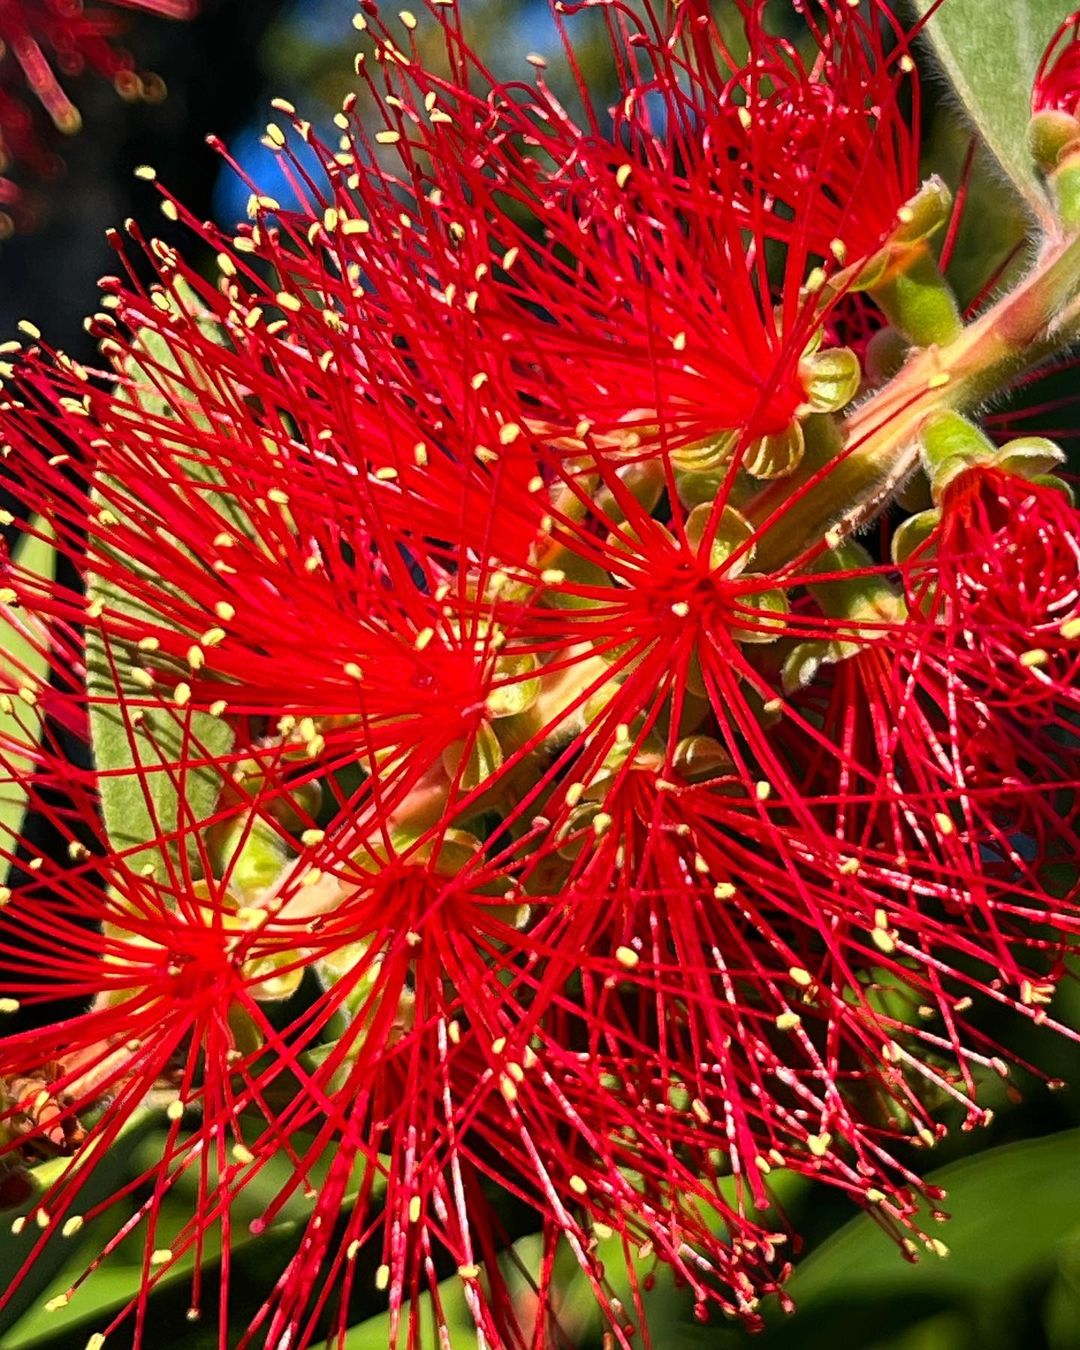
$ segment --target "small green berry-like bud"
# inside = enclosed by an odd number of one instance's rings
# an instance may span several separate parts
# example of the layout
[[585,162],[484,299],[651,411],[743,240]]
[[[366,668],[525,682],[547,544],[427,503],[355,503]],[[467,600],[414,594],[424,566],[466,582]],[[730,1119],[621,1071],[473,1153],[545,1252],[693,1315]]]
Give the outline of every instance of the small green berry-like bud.
[[[742,515],[731,506],[726,506],[722,512],[711,543],[710,556],[710,567],[714,570],[724,567],[727,575],[733,577],[742,573],[752,556],[752,547],[747,547],[753,535],[752,527]],[[701,504],[693,509],[687,517],[685,524],[687,539],[694,548],[700,550],[706,530],[713,515],[712,504]],[[743,550],[736,562],[727,562],[739,549]]]
[[947,346],[959,337],[963,328],[956,299],[927,243],[908,246],[897,258],[896,265],[879,284],[870,288],[875,300],[896,328],[918,346]]
[[230,890],[244,901],[250,900],[274,884],[280,877],[289,857],[289,851],[285,841],[267,820],[258,819],[249,827],[249,822],[242,820],[236,824],[223,841],[221,848],[221,871],[228,876]]
[[535,703],[540,693],[541,686],[536,674],[539,668],[538,658],[532,653],[511,653],[497,658],[494,674],[495,685],[488,696],[486,705],[489,716],[498,719],[514,716],[525,711]]
[[[617,477],[630,496],[649,512],[654,509],[665,487],[665,475],[663,463],[656,458],[636,461],[619,468]],[[621,524],[626,518],[620,499],[610,486],[603,485],[597,493],[596,508],[606,519]],[[710,455],[723,459],[723,445],[730,443],[726,434],[715,442],[674,452],[671,457],[674,464],[679,465],[679,456]]]
[[841,347],[817,352],[803,359],[800,365],[800,371],[807,393],[806,411],[820,413],[838,412],[848,404],[857,394],[861,380],[861,370],[857,356],[849,348]]
[[492,777],[502,765],[503,753],[501,745],[494,731],[486,721],[478,727],[469,750],[467,762],[461,765],[465,754],[465,741],[456,741],[443,752],[442,761],[447,775],[459,784],[464,791],[471,791]]
[[746,612],[745,624],[737,622],[732,628],[731,634],[735,641],[744,644],[755,644],[773,642],[782,635],[785,630],[789,606],[785,592],[777,588],[770,589],[739,596],[739,610]]
[[869,379],[875,385],[884,383],[899,372],[911,348],[911,343],[891,325],[879,330],[871,338],[867,345],[865,354],[866,372]]
[[772,479],[782,477],[793,471],[802,460],[805,444],[801,423],[795,418],[784,431],[763,436],[748,447],[741,466],[755,478]]
[[933,175],[924,182],[916,194],[901,207],[897,214],[898,225],[890,239],[892,245],[910,245],[922,242],[934,234],[947,221],[952,204],[952,195],[947,185],[939,176]]
[[708,779],[730,771],[732,767],[732,759],[721,743],[712,737],[701,735],[692,735],[681,740],[676,747],[673,758],[673,767],[682,778],[694,781]]
[[892,558],[898,565],[903,563],[919,548],[925,543],[940,522],[940,513],[936,508],[916,514],[904,521],[895,532],[892,538]]
[[789,695],[810,685],[823,665],[836,664],[857,654],[862,647],[858,642],[833,639],[823,639],[801,642],[792,647],[785,660],[782,670],[782,687],[785,694]]
[[1028,126],[1027,136],[1028,148],[1038,168],[1043,172],[1049,174],[1056,168],[1064,151],[1074,143],[1080,141],[1080,121],[1066,111],[1059,109],[1044,109],[1034,116]]
[[733,449],[738,439],[737,432],[723,432],[715,437],[676,449],[671,452],[671,461],[676,470],[691,474],[704,474],[722,470],[729,460]]
[[1080,142],[1064,151],[1057,166],[1049,176],[1048,182],[1062,223],[1070,231],[1080,229]]
[[1009,441],[997,452],[996,463],[1002,469],[1029,478],[1046,475],[1065,462],[1066,458],[1064,451],[1052,440],[1038,436],[1028,436]]
[[933,498],[937,502],[948,483],[959,473],[976,464],[993,462],[997,455],[996,447],[980,429],[959,414],[950,410],[930,415],[923,424],[920,433],[920,444],[924,469],[930,482]]
[[[557,567],[565,575],[565,583],[547,590],[541,597],[542,603],[556,609],[588,609],[596,605],[596,598],[586,593],[586,588],[593,589],[610,587],[612,583],[609,574],[597,564],[567,550],[561,550],[555,560]],[[579,594],[577,587],[583,588]]]
[[884,628],[902,618],[903,604],[892,583],[876,566],[869,553],[856,541],[848,539],[836,548],[825,553],[813,564],[814,571],[832,579],[809,582],[808,589],[825,614],[850,623],[843,635],[847,639],[870,641]]
[[1071,505],[1075,506],[1077,502],[1076,493],[1072,485],[1056,475],[1046,474],[1036,474],[1029,480],[1034,484],[1062,492],[1066,497]]

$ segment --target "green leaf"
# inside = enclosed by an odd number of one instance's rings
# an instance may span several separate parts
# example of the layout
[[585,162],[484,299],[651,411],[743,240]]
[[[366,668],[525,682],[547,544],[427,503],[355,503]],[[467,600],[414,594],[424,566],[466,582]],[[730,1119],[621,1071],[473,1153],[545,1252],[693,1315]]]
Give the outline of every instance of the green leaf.
[[980,0],[945,0],[935,9],[938,0],[912,0],[920,18],[935,10],[925,29],[930,46],[972,122],[1004,174],[1033,215],[1045,224],[1053,220],[1050,207],[1027,149],[1026,135],[1030,114],[1030,96],[1037,66],[1056,29],[1072,10],[1071,0],[1005,0],[999,4]]
[[[94,1251],[85,1249],[94,1234],[88,1229],[85,1237],[74,1248],[71,1241],[58,1237],[45,1245],[25,1272],[14,1295],[1,1314],[4,1330],[11,1331],[24,1316],[52,1318],[43,1307],[49,1296],[62,1292],[65,1286],[57,1277],[69,1269],[70,1259],[82,1250],[83,1266],[93,1259]],[[139,1144],[160,1118],[160,1114],[147,1110],[134,1115],[88,1173],[78,1193],[79,1210],[89,1211],[121,1187],[130,1175],[132,1158]],[[17,1236],[8,1230],[0,1243],[0,1290],[8,1290],[41,1234],[31,1220]],[[62,1157],[43,1164],[28,1174],[34,1188],[34,1196],[17,1210],[5,1212],[2,1216],[5,1230],[16,1217],[31,1215],[47,1188],[55,1184],[72,1162],[70,1158]],[[18,1341],[6,1339],[1,1342],[5,1350],[13,1350]]]
[[[35,1306],[20,1300],[21,1317],[3,1325],[10,1335],[1,1341],[2,1350],[83,1350],[90,1335],[99,1332],[136,1299],[145,1279],[143,1260],[148,1239],[145,1222],[138,1225],[80,1287],[67,1306],[46,1310],[48,1300],[65,1292],[99,1254],[103,1243],[135,1210],[134,1198],[129,1197],[80,1231],[77,1243],[58,1239],[44,1251],[49,1265],[34,1269]],[[267,1231],[253,1234],[250,1226],[292,1180],[292,1161],[281,1153],[264,1161],[260,1169],[236,1194],[229,1208],[231,1222],[229,1324],[237,1334],[228,1341],[233,1344],[259,1311],[273,1283],[296,1253],[298,1239],[313,1210],[313,1197],[300,1187],[287,1198]],[[221,1275],[221,1228],[209,1223],[199,1250],[204,1317],[197,1323],[187,1322],[196,1257],[194,1247],[157,1275],[149,1303],[154,1350],[218,1350],[217,1301]],[[166,1144],[160,1113],[148,1112],[122,1153],[121,1168],[109,1170],[103,1188],[98,1180],[99,1163],[89,1183],[99,1200],[132,1178],[153,1171]],[[152,1246],[171,1247],[205,1201],[200,1196],[200,1167],[190,1166],[160,1200]],[[318,1189],[333,1162],[333,1148],[313,1165],[310,1181]],[[345,1216],[356,1201],[355,1189],[343,1196],[340,1214]],[[208,1163],[211,1194],[219,1174],[212,1158]],[[6,1271],[0,1260],[0,1290]]]
[[1025,1303],[1030,1282],[1055,1274],[1080,1236],[1080,1130],[1071,1130],[1042,1139],[998,1147],[932,1173],[928,1180],[949,1193],[943,1207],[953,1218],[942,1225],[923,1215],[923,1225],[946,1244],[950,1253],[944,1259],[922,1250],[916,1264],[907,1263],[869,1215],[856,1217],[798,1266],[787,1288],[798,1308],[792,1318],[778,1318],[760,1342],[760,1350],[832,1350],[839,1345],[871,1345],[892,1350],[922,1342],[907,1335],[908,1329],[934,1326],[943,1313],[967,1325],[967,1337],[957,1337],[950,1345],[980,1345],[983,1350],[996,1350],[1021,1343],[1009,1319]]
[[[137,663],[135,650],[128,642],[106,642],[97,630],[88,630],[86,643],[87,683],[90,700],[90,728],[105,827],[113,847],[138,853],[141,846],[159,847],[154,841],[213,816],[223,781],[214,761],[230,753],[234,734],[226,722],[205,712],[186,713],[167,707],[147,707],[147,693],[133,683],[128,672]],[[139,610],[126,597],[94,576],[87,585],[91,598],[102,600],[111,612],[138,618]],[[133,706],[143,707],[144,717],[138,728],[131,723]]]
[[[15,622],[0,621],[0,655],[15,684],[46,681],[49,663],[47,650],[39,650],[19,625]],[[27,756],[11,755],[12,779],[0,782],[0,838],[8,847],[21,830],[26,808],[28,783],[33,773],[33,763]],[[18,540],[13,551],[13,561],[22,569],[40,576],[48,584],[55,579],[56,556],[50,529],[35,520],[33,527],[38,533],[24,533]],[[27,745],[40,736],[41,723],[40,714],[31,705],[18,701],[10,712],[0,711],[0,742],[7,743],[7,739]],[[0,871],[0,883],[4,882],[4,871]]]
[[946,1225],[926,1224],[948,1244],[951,1253],[945,1261],[926,1253],[915,1266],[898,1260],[894,1245],[880,1238],[878,1228],[869,1214],[856,1218],[803,1264],[789,1286],[795,1299],[849,1298],[890,1288],[912,1292],[918,1287],[967,1291],[976,1297],[996,1285],[1052,1261],[1059,1243],[1080,1229],[1080,1130],[1070,1130],[1042,1139],[1001,1146],[933,1173],[928,1180],[949,1192],[944,1207],[953,1217]]
[[[214,813],[223,784],[215,763],[233,747],[234,737],[228,723],[205,712],[182,714],[169,707],[147,707],[146,691],[131,681],[130,670],[142,664],[132,643],[105,640],[99,631],[88,630],[86,648],[91,735],[106,831],[113,846],[139,854],[141,846],[161,847],[157,840],[180,829],[187,833]],[[161,333],[146,328],[135,334],[117,394],[145,412],[150,420],[180,417],[205,430],[211,429],[201,399],[212,390],[209,374],[187,362],[182,362]],[[140,621],[149,629],[156,626],[160,617],[125,590],[92,573],[87,582],[88,598],[100,603],[106,613]],[[199,314],[199,300],[185,283],[177,283],[174,303],[196,314],[203,334],[226,346],[225,333],[209,315]],[[205,504],[250,534],[250,524],[228,494],[208,492]],[[192,459],[187,467],[193,481],[217,482],[212,466]],[[94,499],[108,498],[111,511],[123,497],[122,486],[114,495],[107,480],[99,480]],[[146,584],[159,592],[173,590],[179,602],[187,599],[163,577],[146,575]],[[130,574],[133,589],[139,583],[135,562],[118,558],[117,575]],[[140,728],[132,726],[130,705],[145,708]],[[101,552],[111,551],[108,539],[97,540]],[[194,843],[189,856],[198,862]]]

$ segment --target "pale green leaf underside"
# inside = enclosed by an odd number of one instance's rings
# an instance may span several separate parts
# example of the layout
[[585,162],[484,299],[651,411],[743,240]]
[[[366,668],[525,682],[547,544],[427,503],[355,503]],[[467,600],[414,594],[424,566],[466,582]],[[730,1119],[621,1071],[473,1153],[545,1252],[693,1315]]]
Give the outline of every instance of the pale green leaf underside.
[[[148,695],[125,676],[135,654],[124,643],[112,643],[108,650],[99,633],[92,630],[87,633],[87,685],[91,701],[90,726],[104,825],[111,844],[120,851],[136,851],[212,817],[221,788],[221,774],[211,762],[230,753],[233,735],[227,723],[204,712],[183,713],[168,707],[145,707]],[[138,616],[138,607],[93,576],[88,590],[112,612]],[[136,706],[144,706],[144,717],[139,727],[132,726],[131,715]]]
[[[147,708],[147,694],[127,678],[131,666],[140,663],[129,645],[114,642],[108,647],[99,632],[87,633],[87,682],[91,699],[90,726],[105,828],[114,848],[137,851],[179,831],[193,838],[194,827],[213,816],[222,785],[221,773],[212,762],[228,755],[234,740],[229,724],[204,712],[184,714],[169,707]],[[119,395],[159,419],[172,418],[181,407],[193,421],[209,430],[210,424],[200,411],[199,394],[208,388],[205,374],[180,362],[161,333],[141,329],[123,371],[132,384],[119,387]],[[92,574],[88,579],[88,596],[103,603],[106,613],[143,621],[150,632],[158,617],[123,590]],[[217,493],[207,495],[207,503],[243,530],[248,523],[229,497]],[[194,481],[216,482],[212,467],[192,460],[187,469]],[[129,560],[119,559],[118,576],[128,571],[133,588],[138,582],[137,567]],[[167,577],[145,576],[148,590],[169,590]],[[144,718],[138,730],[131,723],[132,707],[144,707]],[[218,328],[209,319],[201,324],[208,336],[221,340]],[[189,288],[177,287],[194,313],[198,305]]]
[[[1050,220],[1050,208],[1026,148],[1032,84],[1041,56],[1057,27],[1073,9],[1072,0],[943,0],[924,29],[930,44],[959,100],[1002,171],[1035,216],[1044,221]],[[920,17],[933,10],[935,0],[912,0]]]
[[[8,671],[16,680],[25,675],[27,684],[46,680],[48,672],[48,653],[38,649],[15,624],[0,621],[0,654]],[[8,781],[6,772],[0,788],[0,837],[8,847],[21,829],[26,808],[28,783],[33,771],[33,762],[21,756],[11,756],[14,781]],[[23,534],[13,548],[13,562],[51,583],[55,576],[55,551],[50,541],[49,531],[43,530],[41,536]],[[31,731],[36,736],[40,734],[40,717],[36,710],[19,701],[11,713],[0,712],[0,739],[28,743]],[[5,866],[0,863],[0,884],[4,881]],[[35,522],[35,528],[41,528],[40,522]]]

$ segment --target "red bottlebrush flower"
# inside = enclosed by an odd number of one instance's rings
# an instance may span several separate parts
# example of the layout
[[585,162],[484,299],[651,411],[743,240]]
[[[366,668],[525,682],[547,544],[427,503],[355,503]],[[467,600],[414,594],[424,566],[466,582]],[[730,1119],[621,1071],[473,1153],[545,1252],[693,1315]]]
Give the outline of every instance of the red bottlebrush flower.
[[[898,224],[898,212],[919,188],[919,90],[909,49],[911,38],[889,4],[874,2],[864,8],[823,4],[806,8],[811,40],[808,49],[768,31],[765,4],[746,3],[749,56],[733,70],[721,71],[717,57],[724,50],[719,23],[705,4],[688,7],[700,16],[685,26],[693,68],[703,73],[700,90],[695,87],[694,115],[704,125],[702,174],[714,190],[735,192],[751,220],[760,221],[767,202],[767,231],[818,256],[858,266],[879,251]],[[672,88],[667,78],[660,78],[658,88]]]
[[990,465],[972,467],[957,475],[943,492],[939,525],[911,560],[906,585],[912,608],[936,621],[938,632],[967,653],[966,662],[980,671],[986,699],[1007,704],[1011,717],[1038,724],[1049,709],[1075,707],[1080,658],[1075,639],[1080,633],[1080,516],[1064,483],[1051,484],[1031,480],[1021,474]]
[[1032,92],[1032,113],[1059,111],[1075,116],[1080,105],[1080,10],[1062,22],[1044,52],[1037,71]]
[[[59,162],[39,124],[36,108],[24,99],[24,90],[32,94],[56,130],[68,135],[79,130],[82,118],[63,87],[63,80],[89,70],[113,82],[124,97],[136,97],[144,91],[144,82],[135,71],[130,54],[116,46],[114,40],[125,28],[120,14],[94,6],[85,10],[81,0],[5,0],[0,6],[0,174],[0,203],[17,203],[20,191],[7,175],[51,176]],[[193,14],[196,0],[113,0],[117,8],[144,11],[174,19],[185,19]]]
[[[286,131],[269,127],[301,204],[291,212],[257,193],[235,239],[189,221],[217,254],[218,277],[208,282],[158,240],[145,244],[154,282],[106,280],[99,373],[41,349],[32,326],[0,412],[19,527],[44,519],[88,586],[49,585],[5,558],[0,599],[53,655],[53,685],[7,670],[6,700],[91,726],[99,765],[67,784],[70,808],[32,794],[63,834],[94,840],[72,874],[37,857],[0,924],[12,995],[33,1004],[63,993],[91,1004],[70,1020],[0,1040],[1,1146],[20,1159],[47,1145],[74,1158],[45,1201],[45,1242],[75,1216],[76,1186],[149,1095],[168,1102],[165,1153],[131,1188],[154,1197],[117,1230],[145,1234],[144,1287],[132,1308],[142,1340],[156,1276],[239,1221],[253,1177],[281,1168],[273,1199],[249,1220],[259,1237],[318,1181],[296,1248],[242,1342],[302,1347],[325,1335],[327,1300],[347,1302],[373,1252],[396,1338],[423,1344],[420,1295],[456,1267],[477,1324],[492,1345],[552,1344],[556,1250],[572,1252],[624,1347],[645,1315],[615,1303],[597,1243],[652,1252],[709,1305],[752,1322],[787,1270],[768,1207],[773,1167],[815,1177],[870,1207],[896,1236],[940,1249],[918,1218],[922,1189],[899,1146],[934,1141],[943,1102],[983,1121],[979,1082],[1006,1054],[978,1024],[979,1001],[1041,1020],[1080,920],[1075,879],[1051,889],[1045,868],[1077,853],[1072,698],[1076,523],[1063,497],[971,468],[945,490],[932,543],[893,568],[844,541],[910,475],[912,444],[949,372],[913,353],[909,378],[839,421],[863,382],[857,358],[827,344],[852,267],[924,245],[893,233],[914,162],[898,121],[907,45],[887,6],[818,5],[811,65],[765,33],[761,3],[741,6],[751,61],[734,60],[700,4],[675,7],[669,29],[603,3],[625,87],[617,114],[573,120],[547,88],[495,82],[468,49],[456,12],[433,2],[449,74],[425,70],[411,12],[391,32],[368,4],[384,125],[370,138],[347,100],[336,152],[295,122],[317,165],[288,155]],[[514,1303],[498,1257],[510,1234],[496,1191],[543,1233],[535,1317]],[[28,726],[0,743],[9,779],[40,761],[44,790],[64,787],[65,767]],[[855,147],[890,158],[882,199],[849,211]],[[176,1236],[157,1238],[164,1194],[197,1168],[197,1199]],[[793,108],[817,160],[776,168],[777,141]],[[1040,727],[1008,697],[1025,680],[1046,682]]]
[[[891,84],[878,27],[845,7],[828,8],[829,22],[815,32],[822,58],[811,72],[800,66],[789,49],[764,34],[761,3],[743,6],[750,53],[743,63],[731,55],[713,19],[694,4],[680,7],[673,35],[616,4],[607,9],[625,83],[609,128],[593,116],[579,126],[557,102],[540,72],[535,89],[506,91],[463,49],[463,74],[450,81],[426,69],[417,46],[399,50],[397,34],[370,22],[396,55],[367,77],[374,92],[390,94],[386,126],[375,139],[403,145],[407,173],[458,237],[464,286],[472,288],[488,335],[529,355],[516,377],[540,424],[566,435],[571,454],[583,437],[632,458],[637,449],[794,437],[798,413],[814,401],[814,348],[826,316],[814,297],[850,252],[851,263],[880,248],[896,224],[896,212],[918,186],[913,149],[885,145],[897,120],[895,90],[882,114],[890,129],[855,148],[841,125],[871,98],[866,83]],[[785,79],[827,99],[828,77],[843,70],[852,109],[823,109],[815,124],[821,142],[836,149],[835,166],[818,147],[816,178],[799,155],[778,160],[774,141],[744,130],[735,98],[752,98],[769,63],[784,64]],[[854,192],[846,153],[897,165],[889,180],[879,171],[876,192]],[[860,202],[867,213],[887,197],[874,226],[823,212],[827,201]],[[359,191],[367,209],[386,195],[380,177],[363,174]],[[780,287],[766,270],[767,242],[783,244]],[[493,263],[507,274],[495,288],[482,280]],[[381,290],[387,269],[373,256]],[[407,112],[431,103],[431,117]]]

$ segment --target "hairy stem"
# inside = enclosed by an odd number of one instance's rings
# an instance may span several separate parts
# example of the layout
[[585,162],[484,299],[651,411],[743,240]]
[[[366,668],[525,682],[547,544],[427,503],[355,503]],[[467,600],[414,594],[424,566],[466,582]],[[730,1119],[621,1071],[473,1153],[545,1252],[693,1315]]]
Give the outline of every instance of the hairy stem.
[[1074,326],[1067,321],[1080,302],[1080,236],[1048,241],[1034,267],[1017,286],[961,331],[953,342],[916,351],[892,380],[857,407],[845,421],[843,449],[826,457],[809,455],[796,473],[767,486],[747,512],[760,533],[755,565],[771,572],[782,570],[827,538],[830,546],[866,525],[892,498],[918,466],[918,432],[929,414],[949,409],[971,413],[1024,372],[1035,367],[1073,340]]

